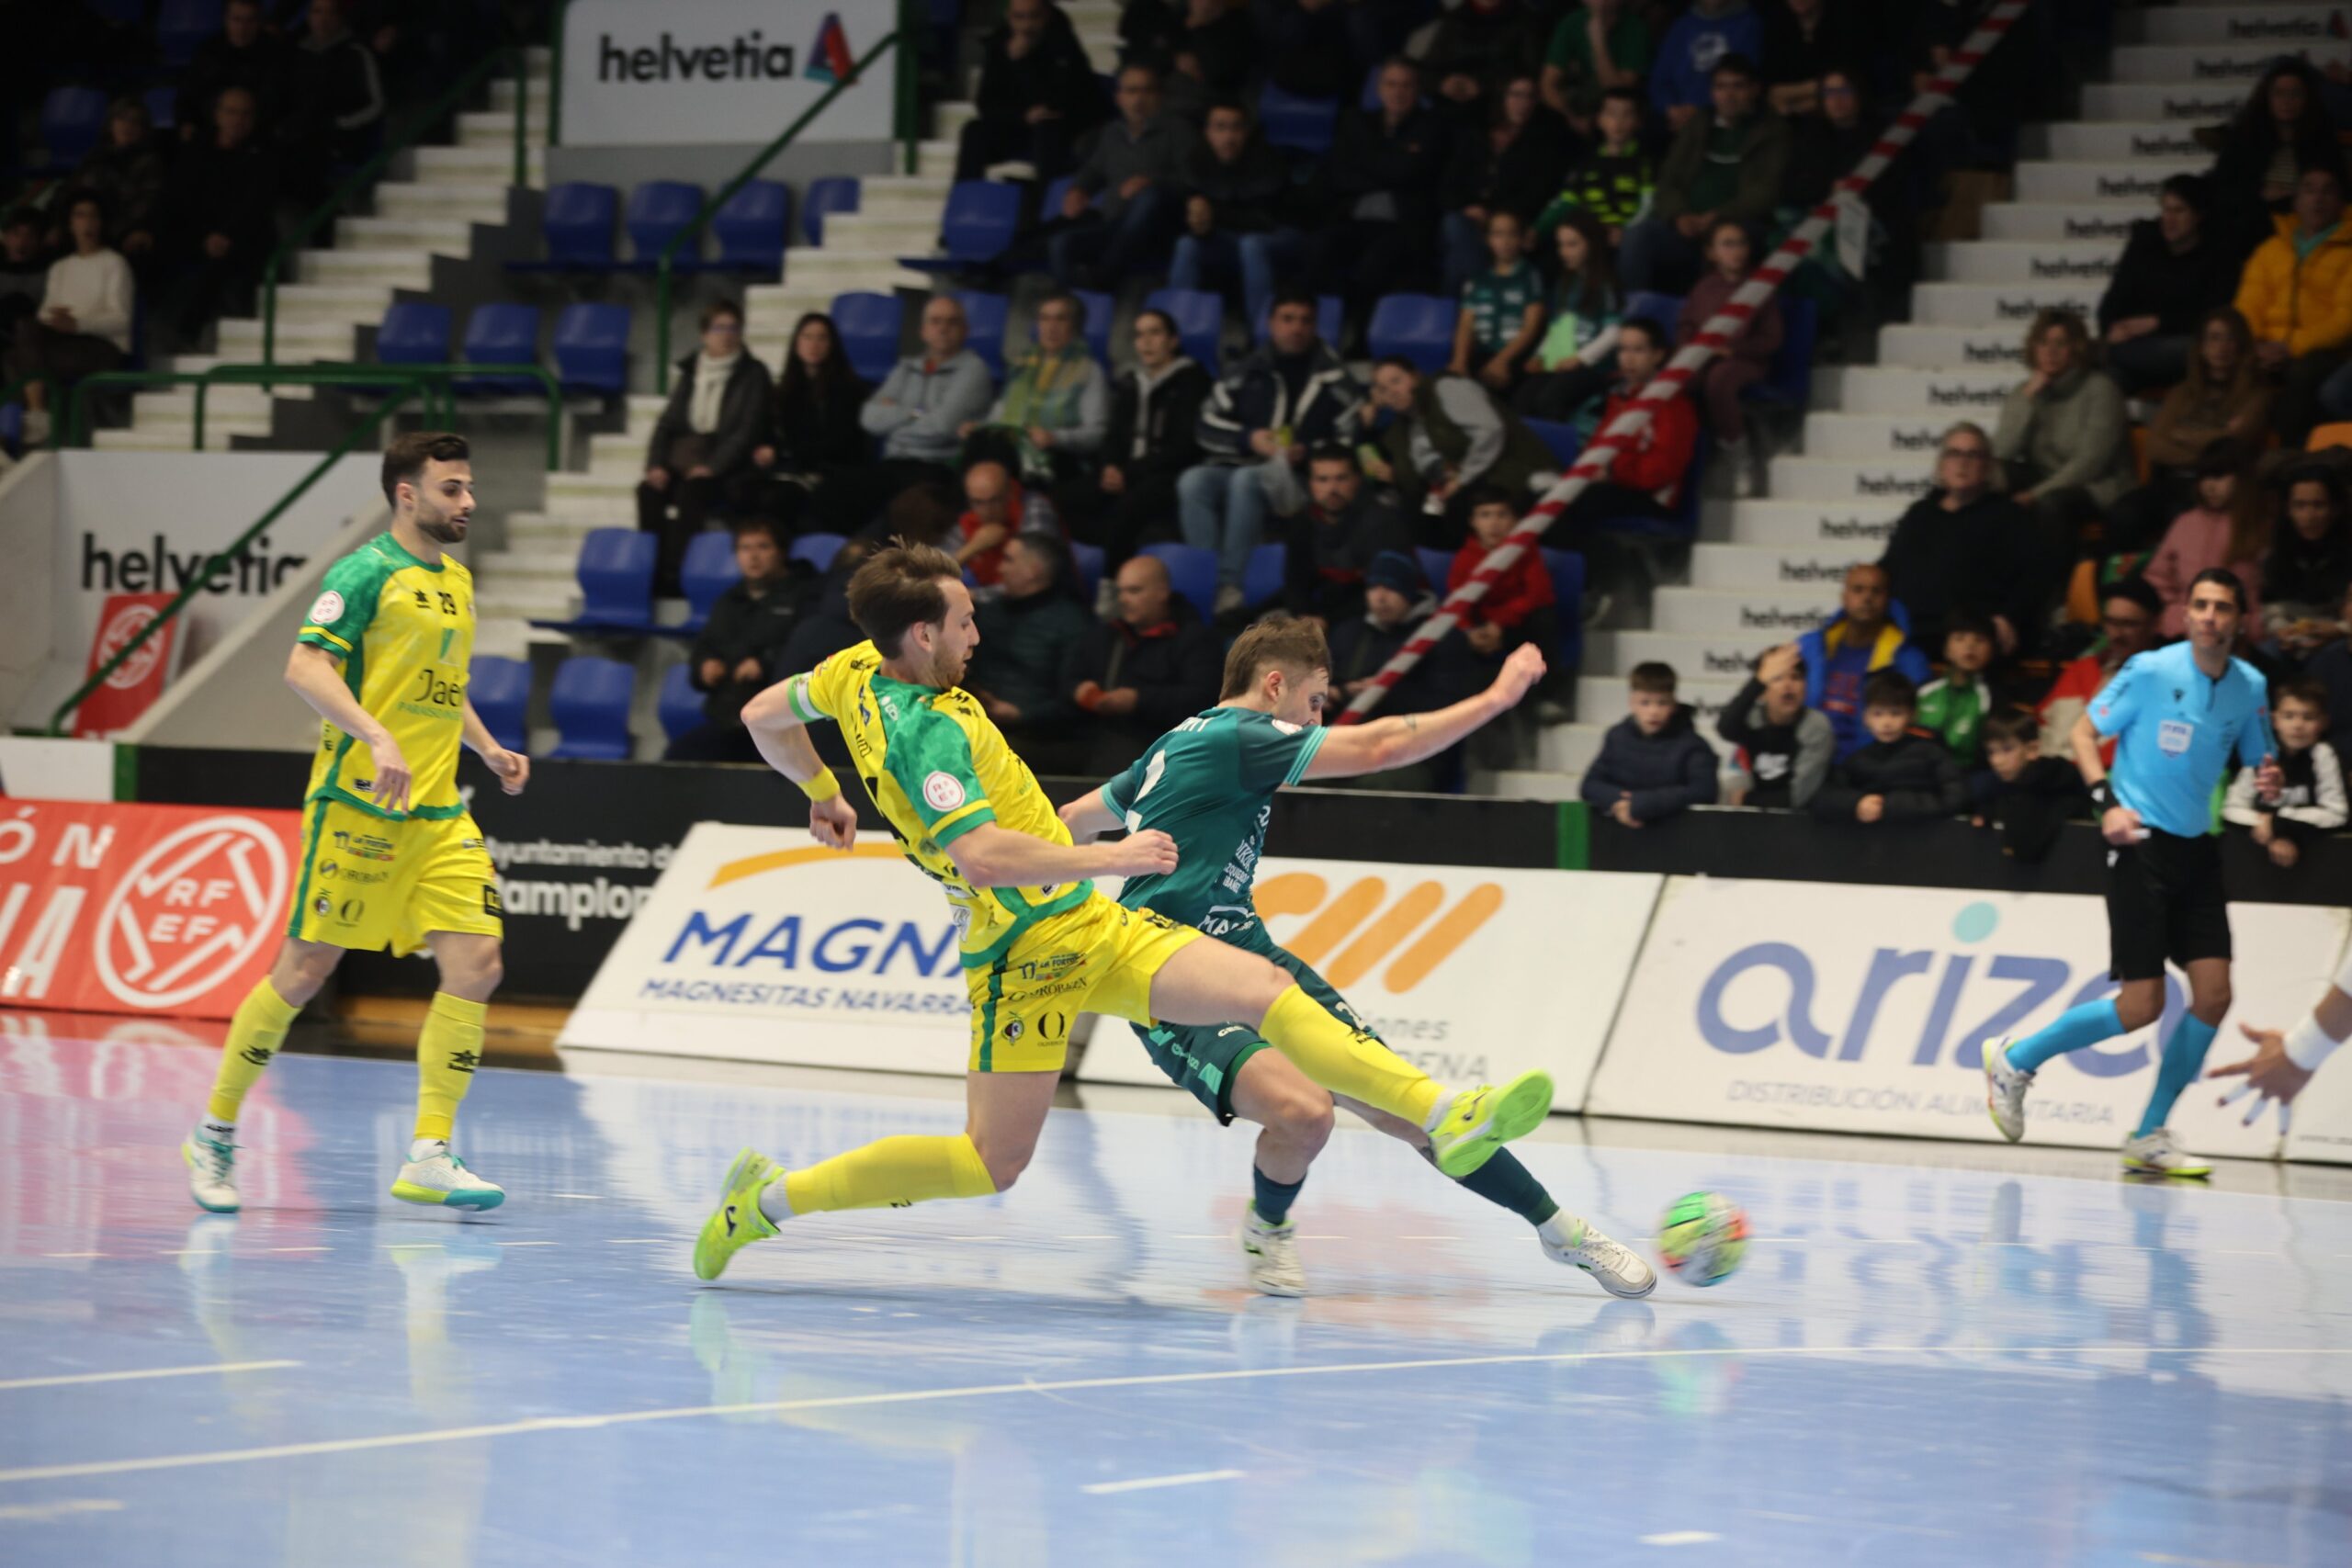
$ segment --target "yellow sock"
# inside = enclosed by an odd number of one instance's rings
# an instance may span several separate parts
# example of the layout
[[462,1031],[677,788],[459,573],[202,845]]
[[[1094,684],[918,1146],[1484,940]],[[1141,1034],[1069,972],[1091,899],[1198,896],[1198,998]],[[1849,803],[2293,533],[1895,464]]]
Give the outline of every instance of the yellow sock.
[[436,991],[418,1041],[419,1101],[413,1138],[447,1140],[451,1135],[456,1110],[469,1089],[479,1063],[487,1005]]
[[997,1190],[969,1135],[898,1136],[884,1138],[808,1168],[788,1172],[784,1179],[786,1200],[795,1214],[908,1204],[940,1198],[972,1198],[993,1194]]
[[1317,1083],[1332,1091],[1425,1126],[1442,1091],[1438,1084],[1384,1043],[1351,1028],[1294,984],[1277,998],[1260,1025],[1261,1034]]
[[282,999],[266,976],[253,987],[232,1016],[207,1109],[210,1120],[233,1124],[241,1111],[242,1101],[271,1061],[300,1009]]

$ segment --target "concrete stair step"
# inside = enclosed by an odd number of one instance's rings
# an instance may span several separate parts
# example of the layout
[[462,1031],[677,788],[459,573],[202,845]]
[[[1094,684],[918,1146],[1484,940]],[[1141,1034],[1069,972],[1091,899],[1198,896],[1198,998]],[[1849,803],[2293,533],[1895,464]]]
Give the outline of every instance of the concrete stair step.
[[2153,201],[2135,210],[2041,202],[2006,202],[1988,204],[1983,212],[1983,240],[1988,242],[2043,243],[2049,242],[2099,242],[2120,245],[2127,241],[2132,222],[2153,214]]
[[[471,147],[504,147],[511,156],[514,130],[514,115],[511,103],[493,110],[461,113],[458,118],[458,144]],[[526,116],[525,128],[526,149],[543,149],[548,143],[548,124],[544,96],[535,96],[530,112]]]
[[1883,542],[1864,540],[1845,546],[1780,547],[1767,545],[1702,542],[1692,547],[1690,590],[1750,593],[1807,591],[1826,583],[1835,592],[1849,567],[1858,562],[1876,560],[1883,550]]
[[1623,631],[1588,635],[1588,667],[1597,671],[1626,671],[1640,662],[1657,660],[1675,668],[1679,680],[1744,681],[1759,654],[1790,639],[1786,635],[1766,632],[1710,636],[1680,636],[1650,631]]
[[[275,349],[278,361],[295,364],[313,359],[349,360],[355,349],[355,329],[349,321],[288,321],[282,314],[276,330]],[[218,324],[217,347],[220,358],[250,362],[259,360],[263,343],[263,323],[258,320],[224,320]]]
[[[1621,720],[1627,713],[1627,688],[1623,671],[1581,674],[1575,684],[1577,722],[1605,728]],[[1746,674],[1737,679],[1716,677],[1698,678],[1678,672],[1677,697],[1699,707],[1705,716],[1704,723],[1711,726],[1714,717],[1745,684]]]
[[507,217],[507,199],[503,178],[497,183],[447,179],[389,182],[379,186],[374,198],[378,219],[421,220],[443,224],[469,223],[504,224]]
[[1897,500],[1833,500],[1774,499],[1704,502],[1702,534],[1709,542],[1802,552],[1819,551],[1826,558],[1838,558],[1849,548],[1876,559],[1907,502]]
[[[502,191],[511,183],[513,172],[511,147],[440,146],[417,148],[414,153],[417,182],[492,186]],[[526,166],[528,183],[537,187],[544,185],[545,149],[530,150]]]
[[2290,46],[2310,45],[2315,50],[2342,45],[2331,33],[2344,15],[2341,6],[2275,4],[2266,0],[2260,4],[2188,6],[2140,12],[2136,42],[2170,45],[2265,44],[2285,53]]
[[534,619],[568,619],[576,612],[582,600],[576,589],[559,584],[540,592],[526,582],[502,583],[488,577],[476,583],[477,615],[484,618],[502,618],[526,623]]
[[547,496],[549,513],[571,515],[572,502],[585,502],[599,506],[625,502],[629,521],[633,524],[635,517],[635,490],[642,469],[627,476],[564,471],[547,476]]
[[2165,84],[2188,82],[2212,88],[2233,86],[2243,95],[2281,54],[2299,54],[2321,65],[2352,61],[2352,43],[2341,39],[2215,41],[2197,43],[2124,44],[2112,51],[2109,73],[2117,84]]
[[1844,502],[1882,507],[1897,513],[1932,487],[1932,464],[1915,457],[1863,462],[1784,456],[1770,460],[1769,493],[1773,500]]
[[2105,288],[2104,282],[2066,282],[2007,286],[1951,283],[1923,283],[1913,288],[1912,319],[1917,325],[1970,327],[1992,323],[2011,323],[2021,333],[2041,310],[2052,308],[2079,310],[2086,318],[2094,314]]
[[647,436],[641,435],[599,434],[592,436],[587,473],[599,476],[641,478],[645,470]]
[[297,275],[305,286],[426,290],[432,287],[432,252],[423,249],[379,250],[374,249],[320,249],[299,252]]
[[2004,366],[2021,378],[2022,346],[2027,322],[2018,321],[1973,326],[1933,326],[1905,323],[1887,326],[1881,332],[1879,355],[1882,366],[1935,369]]
[[860,212],[834,214],[826,220],[824,247],[787,254],[786,274],[798,270],[804,257],[822,254],[834,249],[884,253],[895,255],[921,255],[934,253],[939,240],[940,210],[935,208],[930,211],[910,210],[876,213],[861,209]]
[[953,182],[946,177],[921,174],[863,176],[860,181],[860,213],[869,213],[933,209],[943,207]]
[[1967,418],[1989,424],[1997,418],[2002,402],[2021,378],[2017,366],[2006,361],[1962,368],[1924,368],[1893,366],[1846,367],[1838,378],[1839,409],[1882,411],[1891,417],[1914,415],[1939,423]]
[[2025,202],[2059,203],[2089,206],[2129,204],[2141,209],[2139,217],[2151,213],[2164,180],[2177,174],[2199,173],[2211,165],[2211,155],[2200,152],[2187,158],[2136,160],[2122,167],[2112,163],[2024,161],[2017,166],[2014,185],[2015,199]]
[[1928,276],[1938,282],[1962,286],[2013,288],[2028,285],[2039,288],[2063,284],[2105,287],[2124,247],[2120,241],[2060,241],[2038,243],[1977,241],[1928,245],[1925,259]]
[[1854,461],[1901,460],[1905,457],[1932,467],[1944,432],[1952,421],[1934,415],[1857,414],[1815,412],[1808,416],[1804,425],[1804,455],[1810,457]]
[[384,286],[307,283],[282,285],[277,291],[277,314],[280,330],[298,322],[370,324],[380,319],[392,299],[392,288]]
[[512,547],[543,550],[567,550],[576,555],[579,543],[590,530],[590,525],[537,512],[509,513],[506,521],[505,533]]
[[830,295],[861,289],[886,292],[897,288],[927,288],[932,281],[927,274],[900,266],[898,250],[839,249],[831,245],[794,250],[786,253],[783,287]]
[[1790,640],[1815,628],[1838,610],[1840,586],[1834,581],[1747,591],[1706,590],[1668,586],[1656,591],[1651,629],[1666,635],[1706,637],[1758,635]]
[[2227,122],[2244,104],[2248,83],[2182,81],[2165,82],[2119,82],[2090,84],[2083,88],[2082,117],[2085,121],[2137,123],[2158,122],[2216,125]]
[[510,548],[483,554],[471,566],[477,576],[503,592],[511,585],[530,584],[529,592],[538,592],[545,582],[553,581],[568,588],[576,581],[577,552],[567,553],[556,548]]
[[965,125],[978,117],[977,104],[967,101],[954,101],[935,104],[932,109],[931,130],[933,136],[940,139],[952,140],[958,138]]
[[958,154],[958,143],[954,138],[925,141],[918,145],[918,173],[925,176],[952,179]]
[[[205,404],[208,431],[222,427],[222,421],[240,420],[257,422],[258,428],[267,429],[273,399],[258,387],[215,385],[209,391]],[[133,421],[140,428],[159,428],[166,424],[193,425],[198,398],[194,388],[176,388],[157,391],[134,393],[132,404]]]
[[2187,121],[2138,121],[2064,122],[2047,127],[2048,156],[2058,161],[2127,164],[2143,159],[2172,160],[2212,157],[2193,138],[2194,124]]
[[[431,254],[465,256],[470,249],[472,221],[433,217],[346,217],[337,220],[336,243],[341,250],[351,252],[420,250]],[[502,200],[497,216],[488,221],[503,222],[504,208]],[[384,191],[397,186],[379,186],[379,202]]]

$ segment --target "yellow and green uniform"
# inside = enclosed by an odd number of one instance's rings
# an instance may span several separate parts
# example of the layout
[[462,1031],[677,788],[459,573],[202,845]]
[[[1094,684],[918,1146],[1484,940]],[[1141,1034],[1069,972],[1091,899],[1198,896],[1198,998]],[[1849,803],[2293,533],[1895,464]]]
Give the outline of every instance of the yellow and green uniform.
[[288,929],[290,936],[359,951],[389,947],[398,956],[420,951],[431,931],[503,936],[494,873],[479,830],[466,809],[456,783],[475,618],[470,573],[455,559],[423,562],[387,531],[332,566],[297,639],[335,656],[353,697],[390,732],[413,774],[407,807],[395,811],[375,802],[372,754],[364,741],[325,722],[306,792],[303,863]]
[[1170,956],[1199,934],[1146,909],[1126,909],[1097,892],[1091,881],[1036,886],[973,888],[946,851],[959,837],[987,823],[1066,846],[1070,835],[1027,766],[1010,748],[977,700],[960,689],[915,685],[885,675],[878,650],[868,641],[832,656],[787,684],[793,711],[804,723],[830,719],[842,727],[857,773],[910,861],[941,886],[955,911],[972,1010],[972,1071],[1058,1071],[1065,1059],[1069,1027],[1081,1010],[1148,1022],[1150,979]]

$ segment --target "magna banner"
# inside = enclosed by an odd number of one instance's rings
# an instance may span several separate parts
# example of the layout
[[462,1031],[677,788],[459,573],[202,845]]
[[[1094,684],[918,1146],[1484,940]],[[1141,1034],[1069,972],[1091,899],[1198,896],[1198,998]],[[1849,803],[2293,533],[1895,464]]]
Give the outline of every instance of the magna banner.
[[226,1019],[271,963],[284,928],[298,855],[299,814],[289,810],[251,810],[21,800],[0,807],[0,1002],[67,1010]]
[[[1668,881],[1586,1106],[1589,1111],[1683,1121],[1974,1139],[1997,1139],[1985,1111],[1980,1045],[1988,1038],[2027,1035],[2071,1007],[2112,994],[2103,901],[2092,897],[1674,877]],[[2185,1013],[2186,980],[2168,975],[2165,1013],[2156,1027],[2054,1060],[2041,1072],[2027,1106],[2029,1142],[2114,1148],[2133,1130],[2152,1088],[2162,1044]],[[2307,1012],[2333,976],[2352,915],[2341,908],[2233,904],[2235,1005],[2210,1061],[2234,1060],[2240,1019],[2284,1028]],[[2214,1085],[2199,1083],[2183,1094],[2171,1122],[2189,1148],[2207,1155],[2270,1157],[2282,1152],[2273,1119],[2245,1126],[2241,1106],[2222,1110]],[[2323,1131],[2303,1123],[2326,1100],[2295,1110],[2297,1137]]]
[[[638,0],[576,0],[565,17],[561,140],[566,146],[764,143],[850,73],[851,66],[894,28],[897,16],[890,0],[673,0],[659,6]],[[887,54],[803,130],[802,141],[887,141],[893,133],[895,61]]]

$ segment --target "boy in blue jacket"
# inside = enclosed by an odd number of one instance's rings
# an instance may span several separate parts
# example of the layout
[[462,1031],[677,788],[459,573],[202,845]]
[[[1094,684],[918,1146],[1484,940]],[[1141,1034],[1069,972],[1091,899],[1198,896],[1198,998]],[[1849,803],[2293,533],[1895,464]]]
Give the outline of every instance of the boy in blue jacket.
[[1583,778],[1580,794],[1587,804],[1625,827],[1638,828],[1695,805],[1713,803],[1717,797],[1718,757],[1695,728],[1691,708],[1676,699],[1677,675],[1671,665],[1651,660],[1635,666],[1629,678],[1629,716],[1609,730],[1600,753]]

